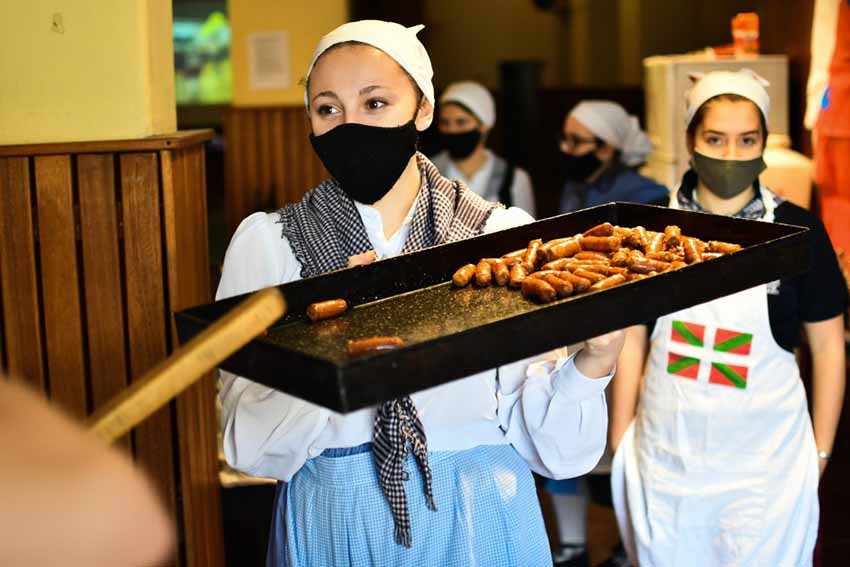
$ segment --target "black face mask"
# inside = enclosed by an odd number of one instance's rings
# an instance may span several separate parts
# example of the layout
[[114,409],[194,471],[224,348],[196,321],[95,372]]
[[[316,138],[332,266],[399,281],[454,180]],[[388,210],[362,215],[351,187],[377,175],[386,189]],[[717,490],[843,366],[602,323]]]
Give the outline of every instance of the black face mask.
[[761,156],[750,160],[725,160],[710,157],[694,151],[691,164],[702,182],[711,192],[723,199],[730,199],[735,197],[752,185],[762,171],[767,167]]
[[460,133],[441,133],[441,140],[444,148],[446,149],[453,160],[459,160],[468,157],[477,147],[482,135],[480,130],[474,129],[469,131]]
[[373,204],[382,198],[393,186],[405,169],[411,157],[415,154],[418,135],[414,120],[397,127],[381,127],[352,123],[342,124],[319,136],[310,135],[310,141],[314,150],[331,175],[337,180],[345,193],[354,200],[366,204]]
[[561,153],[562,171],[567,180],[576,181],[584,181],[602,166],[602,161],[595,155],[595,151],[592,150],[586,153],[576,156],[576,155]]

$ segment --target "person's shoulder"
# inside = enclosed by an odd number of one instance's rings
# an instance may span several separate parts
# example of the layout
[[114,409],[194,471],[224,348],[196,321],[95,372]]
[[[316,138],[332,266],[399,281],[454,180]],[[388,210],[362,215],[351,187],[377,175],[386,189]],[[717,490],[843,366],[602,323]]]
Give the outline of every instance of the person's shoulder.
[[796,225],[816,229],[822,229],[823,225],[819,218],[811,212],[789,201],[785,200],[778,205],[775,210],[775,221],[780,223]]
[[280,232],[276,227],[280,220],[280,215],[276,212],[271,213],[261,212],[256,212],[243,219],[238,226],[232,238],[232,241],[266,237],[266,234]]
[[664,191],[668,191],[668,188],[655,180],[640,173],[630,168],[625,168],[621,174],[621,178],[627,180],[637,186],[649,188],[656,188]]

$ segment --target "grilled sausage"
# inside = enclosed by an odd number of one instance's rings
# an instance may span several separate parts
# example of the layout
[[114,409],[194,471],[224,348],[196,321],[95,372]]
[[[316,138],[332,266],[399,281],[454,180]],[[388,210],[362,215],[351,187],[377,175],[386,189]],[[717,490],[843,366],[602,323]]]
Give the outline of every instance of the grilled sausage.
[[492,272],[494,283],[498,286],[504,286],[508,283],[510,276],[510,270],[507,266],[503,261],[499,260],[492,267]]
[[613,225],[609,222],[605,222],[594,227],[584,232],[582,236],[606,237],[614,235],[614,229]]
[[702,261],[702,256],[695,240],[684,236],[683,241],[685,259],[688,264],[698,263]]
[[307,315],[313,322],[334,317],[346,311],[349,307],[345,299],[334,299],[325,301],[313,303],[307,307]]
[[710,252],[717,252],[725,254],[730,254],[738,251],[742,249],[741,245],[718,241],[708,241],[708,247]]
[[573,274],[591,281],[592,283],[596,283],[605,279],[606,279],[606,276],[602,275],[586,269],[582,268],[577,268],[579,269],[573,270]]
[[512,266],[510,270],[509,281],[510,287],[515,288],[519,288],[524,280],[528,274],[528,270],[526,270],[524,263],[517,263]]
[[645,249],[649,243],[649,236],[646,230],[643,226],[638,226],[630,230],[628,234],[624,239],[624,244],[633,248]]
[[663,262],[646,258],[646,259],[630,263],[629,270],[636,273],[649,274],[653,272],[660,272],[668,268],[670,264],[666,262]]
[[582,250],[586,250],[604,252],[613,252],[619,249],[622,244],[622,238],[615,236],[602,237],[590,236],[585,236],[580,239],[580,245]]
[[556,275],[552,274],[543,275],[543,280],[554,288],[559,298],[567,297],[573,294],[574,289],[572,284]]
[[607,289],[623,283],[627,281],[626,277],[622,274],[615,274],[595,283],[591,287],[591,291]]
[[453,283],[456,287],[461,288],[466,286],[469,284],[476,272],[476,265],[472,264],[467,264],[457,270],[454,274],[452,278]]
[[665,249],[665,233],[656,233],[653,235],[651,235],[649,243],[645,249],[646,254],[661,252]]
[[680,227],[674,225],[670,225],[665,228],[664,235],[664,243],[667,249],[672,249],[677,247],[680,243],[682,235]]
[[356,357],[397,348],[403,345],[403,340],[397,336],[376,336],[362,339],[348,341],[346,351],[349,356]]
[[542,239],[536,239],[529,242],[526,255],[523,263],[527,271],[530,272],[534,270],[537,266],[540,257],[539,251],[542,244]]
[[593,282],[590,280],[567,271],[563,271],[557,274],[560,278],[569,282],[573,286],[575,293],[580,293],[589,289]]
[[522,293],[525,298],[533,299],[542,303],[547,303],[555,300],[557,296],[556,290],[548,283],[542,279],[530,278],[526,278],[521,285]]
[[477,265],[475,271],[475,284],[480,287],[485,287],[490,285],[492,281],[492,269],[490,263],[485,259],[481,259]]
[[576,253],[573,258],[581,260],[602,261],[601,262],[606,264],[610,263],[609,257],[605,254],[600,252],[586,251],[581,251],[583,252]]
[[549,262],[560,259],[571,257],[582,250],[578,240],[574,238],[570,238],[556,244],[546,250],[546,260]]

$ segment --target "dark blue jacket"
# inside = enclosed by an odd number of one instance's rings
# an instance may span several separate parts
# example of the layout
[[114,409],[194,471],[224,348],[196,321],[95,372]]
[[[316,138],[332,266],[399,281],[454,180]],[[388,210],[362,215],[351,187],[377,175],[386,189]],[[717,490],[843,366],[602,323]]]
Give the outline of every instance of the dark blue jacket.
[[662,205],[668,205],[669,193],[667,188],[623,165],[619,164],[606,171],[592,184],[570,181],[566,182],[561,193],[560,211],[563,213],[617,201]]

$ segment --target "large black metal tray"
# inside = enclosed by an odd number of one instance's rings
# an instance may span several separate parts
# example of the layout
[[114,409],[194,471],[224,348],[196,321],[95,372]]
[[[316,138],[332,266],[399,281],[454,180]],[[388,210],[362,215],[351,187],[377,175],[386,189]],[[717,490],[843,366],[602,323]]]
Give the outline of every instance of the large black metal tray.
[[[809,263],[808,228],[680,211],[662,207],[622,203],[613,203],[551,218],[520,227],[279,286],[287,299],[288,313],[270,329],[268,335],[251,342],[222,364],[223,368],[279,390],[339,412],[348,412],[408,393],[421,390],[616,329],[651,320],[668,313],[806,270]],[[463,264],[523,247],[533,238],[549,239],[580,232],[605,221],[629,227],[640,225],[657,231],[672,223],[678,225],[686,235],[738,243],[746,247],[738,253],[602,291],[541,305],[526,300],[517,291],[499,287],[453,289],[450,282],[453,272]],[[175,315],[179,336],[184,343],[217,319],[242,299],[238,297],[184,310]],[[377,335],[400,335],[406,343],[402,348],[359,359],[351,359],[344,353],[347,340]],[[339,318],[312,323],[305,316],[309,303],[340,297],[355,307]]]

